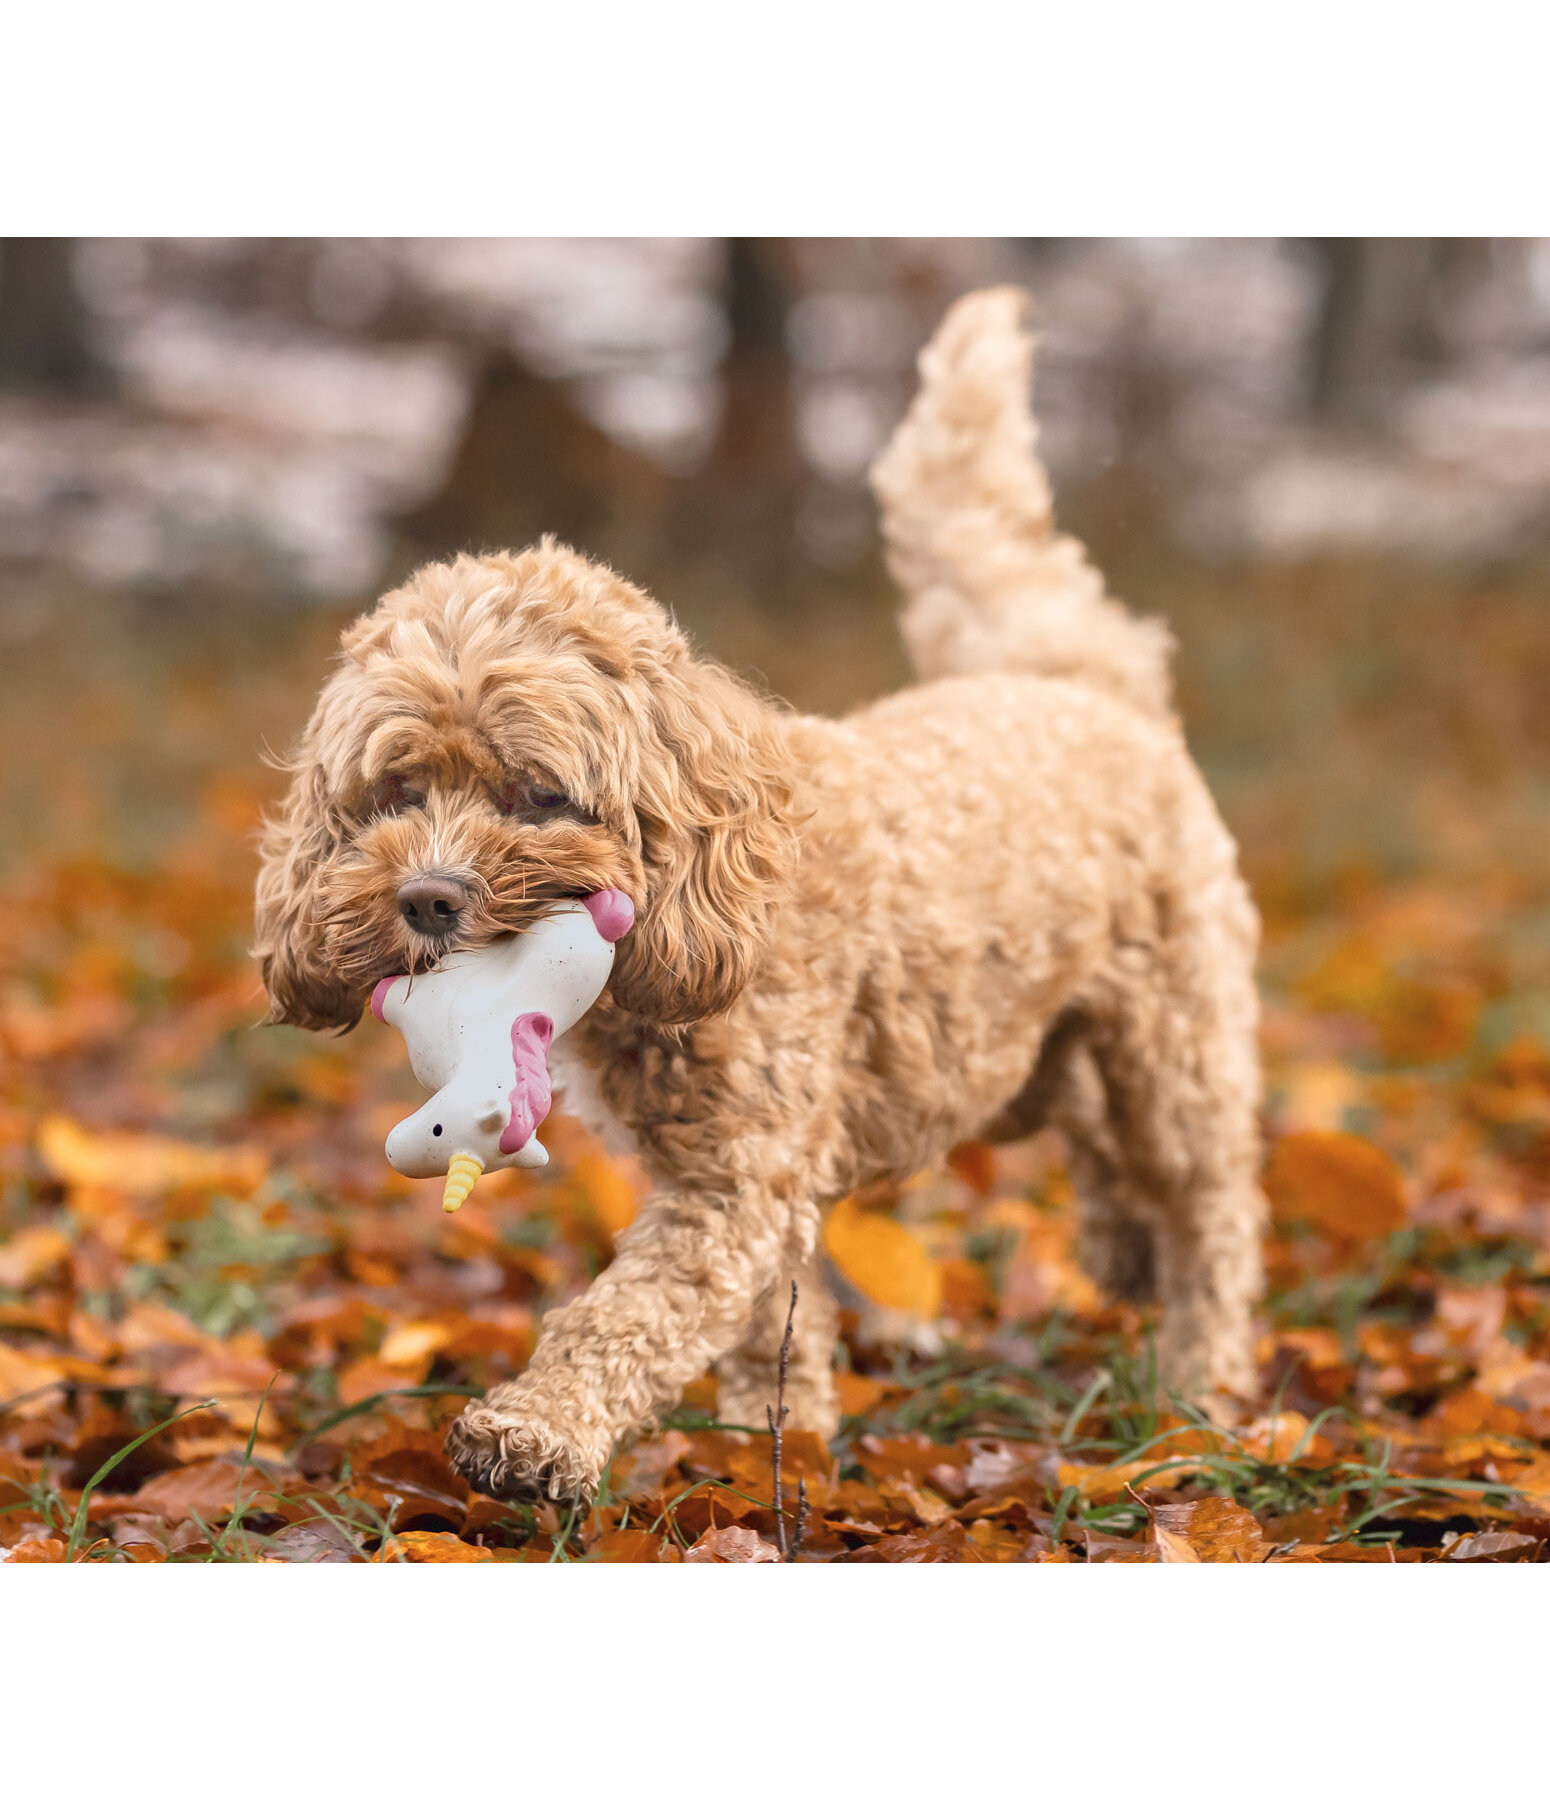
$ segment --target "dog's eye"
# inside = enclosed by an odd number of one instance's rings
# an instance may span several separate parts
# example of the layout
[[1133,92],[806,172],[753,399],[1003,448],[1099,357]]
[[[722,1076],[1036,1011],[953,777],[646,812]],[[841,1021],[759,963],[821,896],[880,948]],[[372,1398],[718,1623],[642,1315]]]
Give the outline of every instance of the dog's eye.
[[537,782],[513,782],[505,783],[494,791],[494,801],[498,811],[504,815],[532,812],[551,812],[569,805],[569,797],[561,791]]
[[402,773],[391,772],[379,778],[370,791],[367,802],[368,811],[373,814],[395,814],[403,810],[421,808],[425,805],[426,796],[423,790],[412,785]]

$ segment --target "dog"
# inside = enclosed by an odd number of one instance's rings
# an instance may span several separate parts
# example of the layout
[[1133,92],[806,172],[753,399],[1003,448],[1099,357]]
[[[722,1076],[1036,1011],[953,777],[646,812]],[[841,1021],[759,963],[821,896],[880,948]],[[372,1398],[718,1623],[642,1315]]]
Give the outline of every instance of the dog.
[[1258,1184],[1257,920],[1230,837],[1188,752],[1170,701],[1170,634],[1113,601],[1077,541],[1057,533],[1028,399],[1034,350],[1020,290],[1000,287],[960,299],[920,357],[918,394],[871,473],[918,683],[839,721],[786,710],[692,648],[661,606],[625,579],[548,538],[519,554],[468,555],[422,569],[350,627],[293,762],[288,798],[263,828],[255,943],[274,1018],[315,1029],[353,1026],[376,980],[526,927],[558,899],[618,887],[638,909],[604,994],[556,1055],[556,1086],[606,1143],[639,1152],[655,1189],[591,1288],[546,1317],[528,1369],[470,1404],[448,1433],[450,1460],[477,1490],[509,1498],[586,1499],[619,1443],[676,1404],[685,1383],[714,1367],[722,1420],[765,1423],[793,1277],[801,1288],[787,1389],[792,1426],[833,1433],[836,1314],[820,1265],[824,1208],[864,1184],[911,1175],[966,1138],[1006,1141],[1054,1123],[1067,1137],[1085,1266],[1117,1296],[1160,1299],[1159,1367],[1170,1388],[1193,1395],[1252,1388],[1264,1204]]

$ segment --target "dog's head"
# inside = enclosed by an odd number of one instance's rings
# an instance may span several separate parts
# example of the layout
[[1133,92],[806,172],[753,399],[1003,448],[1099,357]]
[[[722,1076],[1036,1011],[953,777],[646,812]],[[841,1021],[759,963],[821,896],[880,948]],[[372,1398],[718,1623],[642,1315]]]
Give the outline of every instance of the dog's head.
[[341,664],[325,686],[291,767],[292,783],[282,809],[264,826],[256,910],[256,949],[275,1020],[316,1028],[352,1026],[376,980],[526,927],[555,899],[617,886],[637,904],[637,925],[621,943],[609,991],[625,1009],[663,1024],[685,1023],[729,1007],[750,975],[766,936],[766,918],[793,861],[790,765],[779,712],[714,663],[696,658],[660,606],[612,573],[547,540],[523,554],[468,557],[423,569],[344,633]]

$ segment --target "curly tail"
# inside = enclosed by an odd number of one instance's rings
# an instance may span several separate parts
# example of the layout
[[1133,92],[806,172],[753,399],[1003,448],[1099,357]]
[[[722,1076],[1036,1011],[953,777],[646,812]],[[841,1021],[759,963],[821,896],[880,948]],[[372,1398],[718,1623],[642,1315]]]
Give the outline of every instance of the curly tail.
[[1026,297],[1019,288],[1001,287],[967,295],[954,305],[919,358],[920,388],[910,410],[871,469],[891,570],[907,597],[900,627],[920,678],[1008,670],[1074,678],[1115,693],[1151,713],[1169,710],[1171,635],[1161,621],[1136,617],[1104,593],[1104,581],[1076,540],[1056,533],[1048,477],[1036,453],[1036,428],[1028,403],[1035,340],[1022,323]]

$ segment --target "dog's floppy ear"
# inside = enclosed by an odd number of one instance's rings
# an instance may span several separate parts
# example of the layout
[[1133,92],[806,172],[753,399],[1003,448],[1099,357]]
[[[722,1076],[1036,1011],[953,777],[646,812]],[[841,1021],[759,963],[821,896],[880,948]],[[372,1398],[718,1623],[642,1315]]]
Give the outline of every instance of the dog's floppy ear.
[[313,906],[317,870],[341,845],[343,824],[328,796],[322,770],[315,760],[305,755],[294,767],[292,784],[280,811],[265,820],[260,842],[260,864],[255,903],[255,953],[269,998],[271,1020],[316,1029],[354,1026],[362,1012],[362,999],[330,972]]
[[625,1009],[662,1024],[683,1024],[724,1011],[732,1004],[753,972],[767,942],[769,912],[786,887],[795,857],[790,754],[777,711],[716,664],[693,660],[682,645],[672,645],[647,684],[636,802],[647,891],[633,930],[620,941],[610,991]]

